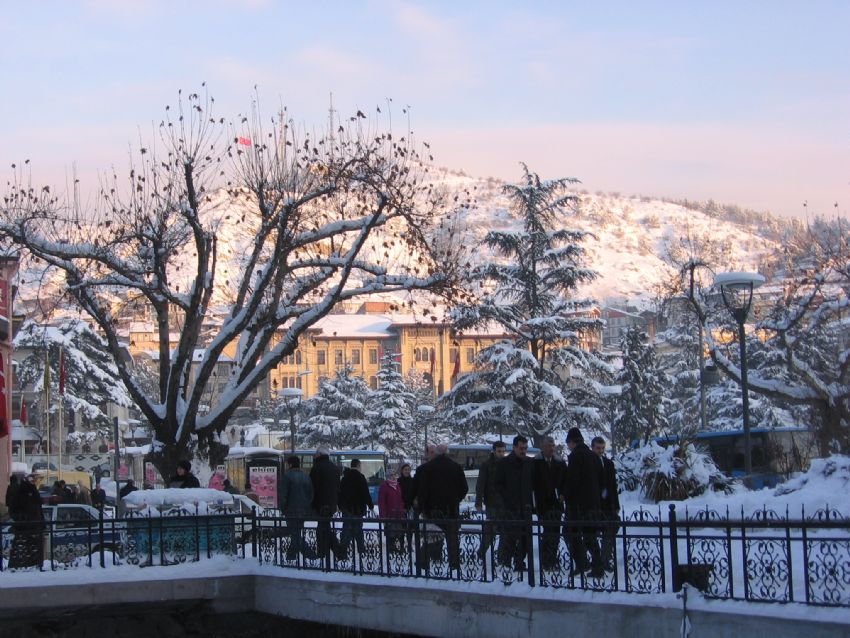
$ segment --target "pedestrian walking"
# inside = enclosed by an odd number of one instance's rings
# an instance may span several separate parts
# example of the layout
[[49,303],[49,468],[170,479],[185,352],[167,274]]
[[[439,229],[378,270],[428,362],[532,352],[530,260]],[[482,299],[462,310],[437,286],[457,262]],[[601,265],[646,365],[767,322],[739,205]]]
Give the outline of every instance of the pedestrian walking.
[[95,487],[91,494],[92,506],[102,512],[106,504],[106,494],[100,483],[98,482]]
[[365,540],[363,530],[363,518],[374,506],[366,478],[361,471],[361,460],[352,458],[349,468],[345,468],[340,481],[338,505],[344,517],[340,539],[340,557],[348,554],[353,539],[358,552],[361,556],[365,551]]
[[[602,469],[599,459],[584,442],[579,428],[570,428],[567,437],[567,447],[571,450],[562,491],[565,496],[567,507],[566,537],[570,548],[573,565],[570,574],[574,576],[591,569],[590,576],[596,578],[604,574],[597,538],[598,527],[595,523],[599,520],[601,507],[600,487],[602,483]],[[588,552],[591,558],[588,562]]]
[[387,469],[387,479],[380,485],[378,495],[378,509],[380,518],[385,521],[383,525],[387,541],[388,552],[395,555],[402,554],[404,547],[404,537],[405,527],[404,520],[406,512],[404,499],[399,479],[398,471],[394,469]]
[[564,507],[560,492],[566,471],[566,463],[555,455],[555,440],[550,435],[542,438],[540,456],[533,460],[534,478],[534,508],[539,522],[542,528],[542,534],[540,542],[541,565],[544,570],[553,570],[559,568],[558,551]]
[[613,572],[615,568],[616,535],[619,529],[620,509],[615,465],[612,460],[605,456],[606,443],[602,437],[596,437],[591,440],[592,450],[600,459],[602,466],[602,480],[600,492],[600,500],[601,504],[600,515],[602,524],[601,535],[601,557],[602,565],[605,571]]
[[341,553],[341,548],[332,527],[331,518],[336,514],[338,507],[340,476],[340,469],[330,460],[328,448],[318,447],[310,473],[310,478],[313,488],[313,509],[318,517],[317,528],[317,549],[320,557],[326,557],[331,549],[336,553]]
[[481,543],[478,550],[479,558],[484,559],[489,549],[494,542],[497,533],[496,522],[503,514],[503,503],[501,495],[496,487],[497,463],[506,456],[506,444],[501,441],[497,441],[492,444],[492,450],[488,458],[480,465],[476,486],[475,508],[479,513],[484,512],[487,521],[482,525],[482,532]]
[[498,553],[500,565],[521,571],[526,569],[525,558],[528,552],[527,538],[531,525],[533,502],[533,465],[527,455],[528,447],[528,439],[521,434],[513,438],[511,453],[496,464],[496,490],[500,494],[503,505],[502,516],[504,521]]
[[[434,458],[426,463],[421,469],[421,478],[417,487],[417,500],[426,519],[439,528],[445,536],[447,545],[450,569],[459,569],[460,565],[458,528],[459,504],[467,494],[468,487],[462,467],[457,463],[448,457],[448,447],[445,443],[436,446]],[[425,565],[437,548],[432,547],[424,555],[420,554]],[[442,541],[439,541],[439,552],[442,553]]]
[[223,491],[233,495],[239,495],[240,493],[237,487],[232,485],[230,479],[225,479],[223,482]]
[[42,512],[41,497],[33,481],[35,477],[31,475],[22,479],[15,498],[16,502],[13,509],[16,513],[15,521],[11,527],[14,536],[10,550],[9,563],[9,568],[36,567],[41,567],[43,560],[43,536],[45,523]]
[[119,491],[119,497],[123,499],[125,497],[133,492],[139,490],[135,485],[134,480],[130,479],[126,483]]
[[286,553],[286,559],[290,561],[297,560],[299,553],[309,560],[317,559],[316,553],[306,544],[304,537],[304,522],[310,511],[314,498],[312,481],[302,470],[299,456],[291,455],[286,460],[287,469],[282,479],[278,506],[286,518],[287,531],[290,537],[290,545]]

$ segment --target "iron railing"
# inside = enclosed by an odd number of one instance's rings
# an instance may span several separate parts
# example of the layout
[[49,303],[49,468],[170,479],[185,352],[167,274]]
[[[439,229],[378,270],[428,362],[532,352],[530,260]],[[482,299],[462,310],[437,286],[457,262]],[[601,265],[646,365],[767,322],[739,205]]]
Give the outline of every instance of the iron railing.
[[[796,519],[764,509],[747,516],[705,509],[677,509],[671,505],[665,514],[659,509],[637,509],[620,521],[563,521],[558,515],[542,520],[488,520],[475,514],[458,520],[284,517],[273,511],[233,514],[225,507],[200,515],[191,509],[173,508],[151,514],[87,520],[13,524],[0,527],[0,571],[24,569],[64,569],[85,566],[182,564],[222,554],[286,568],[475,582],[523,582],[531,586],[634,593],[676,592],[687,581],[709,597],[764,602],[800,602],[815,605],[850,606],[850,520],[835,509],[823,509]],[[586,551],[597,543],[600,554]]]

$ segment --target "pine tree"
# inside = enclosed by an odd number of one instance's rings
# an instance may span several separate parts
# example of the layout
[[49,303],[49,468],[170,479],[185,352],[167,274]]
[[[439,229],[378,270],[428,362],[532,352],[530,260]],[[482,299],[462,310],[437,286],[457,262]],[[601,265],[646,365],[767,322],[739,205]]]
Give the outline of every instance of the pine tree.
[[407,386],[399,370],[399,366],[396,354],[387,354],[381,358],[381,367],[378,373],[378,389],[371,392],[368,404],[371,422],[371,431],[370,442],[372,447],[381,447],[393,455],[403,455],[414,424],[412,407],[415,402],[414,395]]
[[565,219],[579,201],[568,189],[578,181],[570,178],[543,181],[523,164],[524,180],[519,184],[505,186],[504,191],[523,227],[515,231],[490,231],[483,243],[496,253],[498,261],[487,262],[471,270],[470,279],[481,302],[454,308],[453,317],[458,330],[494,325],[512,337],[480,352],[473,372],[460,378],[442,400],[446,418],[463,432],[474,430],[492,433],[505,427],[533,437],[537,443],[542,436],[571,426],[581,412],[583,418],[593,411],[592,405],[600,387],[595,374],[610,369],[602,359],[581,346],[602,326],[588,311],[592,300],[576,298],[577,287],[593,280],[597,273],[583,266],[585,231],[563,229]]
[[[50,385],[51,411],[55,410],[61,400],[63,408],[81,416],[83,427],[90,432],[100,428],[109,433],[110,419],[104,408],[109,403],[128,407],[133,404],[118,375],[116,366],[102,339],[85,322],[78,319],[67,319],[55,326],[43,326],[30,321],[25,322],[15,337],[14,348],[27,353],[19,363],[16,371],[17,381],[21,388],[30,389],[43,398],[45,362],[49,362],[50,370],[48,377]],[[59,394],[60,372],[60,348],[64,362],[65,377],[64,396]],[[65,421],[68,430],[73,431],[73,423],[70,419]]]
[[626,446],[634,439],[640,439],[645,443],[652,436],[662,433],[667,427],[665,404],[665,381],[664,374],[659,367],[654,348],[648,341],[646,333],[639,329],[632,327],[624,334],[621,343],[623,366],[617,378],[621,388],[617,403],[617,415],[614,422],[612,438],[615,445]]
[[301,421],[300,428],[304,444],[309,447],[317,447],[323,445],[337,449],[345,449],[363,447],[368,445],[370,425],[366,417],[366,408],[372,392],[361,376],[354,375],[354,370],[349,364],[336,372],[336,376],[321,383],[317,394],[304,403],[302,410],[306,418]]

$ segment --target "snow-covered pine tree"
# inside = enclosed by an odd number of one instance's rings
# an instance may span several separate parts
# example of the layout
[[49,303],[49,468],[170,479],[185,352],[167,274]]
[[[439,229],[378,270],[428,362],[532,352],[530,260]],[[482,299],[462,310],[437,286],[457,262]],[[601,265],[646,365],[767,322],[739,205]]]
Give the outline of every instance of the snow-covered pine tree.
[[665,392],[667,384],[664,373],[659,367],[654,348],[650,343],[645,332],[633,326],[623,336],[621,341],[622,367],[617,378],[621,391],[617,398],[617,409],[611,435],[614,444],[618,447],[627,447],[633,439],[640,439],[645,443],[653,436],[663,433],[667,426]]
[[355,376],[353,366],[345,365],[342,369],[338,370],[334,378],[325,380],[320,384],[318,393],[305,402],[302,407],[303,417],[300,423],[300,434],[303,444],[308,447],[316,447],[323,445],[337,449],[359,448],[368,445],[370,433],[370,424],[366,417],[367,406],[372,392],[361,376]]
[[[82,320],[72,318],[64,320],[56,326],[43,326],[30,321],[24,323],[15,337],[14,350],[27,353],[19,362],[16,373],[18,383],[21,388],[30,389],[43,399],[45,361],[49,361],[52,411],[62,402],[65,409],[81,416],[83,429],[91,431],[102,427],[108,432],[110,420],[104,409],[107,403],[130,407],[132,402],[117,372],[116,365],[103,340]],[[60,366],[60,347],[63,355],[65,373],[64,396],[59,394]],[[66,419],[65,424],[69,431],[73,430],[73,423]],[[32,415],[43,413],[43,406],[38,410],[31,410]]]
[[388,353],[381,358],[381,366],[378,372],[378,389],[371,392],[368,404],[369,417],[371,422],[370,447],[382,447],[391,455],[403,455],[406,443],[413,431],[413,417],[412,406],[415,400],[413,394],[406,385],[400,372],[396,354]]
[[538,443],[542,436],[577,423],[586,427],[600,386],[594,380],[595,372],[611,370],[605,361],[584,347],[601,324],[589,311],[593,301],[576,297],[576,288],[595,279],[596,272],[584,266],[585,252],[582,244],[588,233],[564,228],[564,223],[579,201],[568,189],[578,181],[569,177],[545,182],[523,164],[523,182],[503,187],[521,227],[514,231],[492,231],[485,236],[484,245],[496,253],[496,259],[472,268],[469,278],[481,302],[455,308],[452,312],[456,330],[492,325],[511,337],[480,352],[473,372],[461,377],[441,401],[447,419],[462,428],[474,428],[488,432],[498,431],[499,425],[532,437]]

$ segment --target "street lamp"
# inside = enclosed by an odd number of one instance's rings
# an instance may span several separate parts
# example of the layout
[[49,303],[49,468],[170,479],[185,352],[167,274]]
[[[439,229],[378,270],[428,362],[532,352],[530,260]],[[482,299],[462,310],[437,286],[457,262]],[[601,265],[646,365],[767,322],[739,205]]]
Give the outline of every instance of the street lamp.
[[751,438],[750,432],[746,344],[745,323],[752,305],[753,291],[764,283],[765,278],[758,273],[738,272],[717,273],[713,285],[720,290],[724,304],[738,325],[738,338],[740,351],[743,410],[745,481],[749,484],[752,471]]
[[296,411],[301,401],[304,391],[300,388],[290,388],[284,388],[279,391],[278,396],[284,401],[289,413],[290,435],[290,448],[291,452],[295,453],[296,421]]

